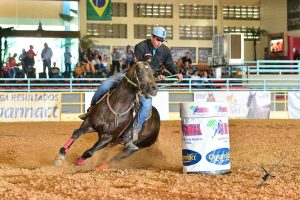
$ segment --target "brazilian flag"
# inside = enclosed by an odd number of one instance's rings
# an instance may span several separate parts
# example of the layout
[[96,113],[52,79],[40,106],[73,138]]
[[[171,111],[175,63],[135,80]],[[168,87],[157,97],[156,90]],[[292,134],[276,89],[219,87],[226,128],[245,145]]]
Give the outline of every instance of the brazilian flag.
[[112,11],[111,0],[87,0],[87,20],[112,20]]

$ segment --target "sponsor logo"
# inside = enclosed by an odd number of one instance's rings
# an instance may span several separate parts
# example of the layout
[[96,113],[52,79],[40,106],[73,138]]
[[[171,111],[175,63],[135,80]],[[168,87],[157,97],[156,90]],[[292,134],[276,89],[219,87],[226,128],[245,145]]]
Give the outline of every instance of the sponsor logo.
[[225,165],[230,163],[230,153],[229,148],[219,148],[221,149],[217,149],[210,152],[206,155],[206,160],[211,163],[218,165]]
[[207,126],[208,127],[212,128],[214,130],[214,134],[213,137],[217,135],[225,135],[229,134],[229,132],[228,123],[223,123],[222,120],[218,120],[218,121],[214,119],[212,119],[208,121]]
[[193,165],[199,162],[200,161],[202,157],[198,152],[186,149],[184,149],[182,150],[183,164],[184,166],[188,166]]
[[184,136],[189,136],[202,135],[202,130],[201,132],[200,124],[185,124],[183,125],[182,126],[182,131]]
[[228,108],[226,107],[219,106],[215,106],[215,108],[217,112],[226,113],[228,112]]
[[189,108],[193,111],[194,115],[196,113],[207,113],[208,112],[208,108],[206,107],[192,106]]

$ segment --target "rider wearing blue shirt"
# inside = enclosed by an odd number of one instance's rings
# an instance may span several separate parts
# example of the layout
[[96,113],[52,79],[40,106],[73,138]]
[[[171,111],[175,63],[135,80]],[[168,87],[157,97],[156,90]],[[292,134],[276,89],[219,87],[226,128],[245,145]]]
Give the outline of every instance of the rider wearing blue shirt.
[[[168,47],[163,44],[166,39],[166,30],[162,27],[155,27],[150,38],[143,41],[139,43],[135,46],[134,53],[135,57],[140,61],[147,61],[151,56],[151,62],[150,64],[153,70],[154,74],[158,70],[160,65],[163,64],[166,68],[169,71],[173,74],[177,74],[177,69],[173,62],[172,56]],[[134,144],[138,134],[142,128],[144,122],[150,114],[152,107],[152,98],[145,98],[143,95],[140,99],[140,108],[138,116],[138,125],[137,129],[132,129],[133,140],[130,137],[125,146],[129,149],[139,149]],[[121,72],[112,76],[105,80],[102,84],[97,90],[94,95],[91,102],[91,106],[95,105],[99,99],[101,99],[107,92],[109,90],[117,86],[121,81],[125,75],[125,74]],[[182,78],[182,74],[178,74],[179,82]],[[164,76],[160,75],[158,79],[164,79]],[[80,118],[84,119],[86,115],[81,115]]]

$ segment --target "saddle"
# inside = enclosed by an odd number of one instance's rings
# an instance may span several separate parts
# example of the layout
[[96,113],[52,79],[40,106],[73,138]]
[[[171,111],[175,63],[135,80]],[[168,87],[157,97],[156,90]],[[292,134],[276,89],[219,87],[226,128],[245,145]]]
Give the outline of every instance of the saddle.
[[[89,115],[91,111],[98,103],[102,102],[105,98],[106,96],[106,101],[107,105],[112,113],[114,114],[115,118],[115,126],[118,126],[118,117],[120,117],[128,113],[132,108],[133,110],[133,126],[132,128],[128,130],[129,127],[131,123],[129,123],[129,126],[124,129],[120,134],[120,137],[123,133],[122,141],[119,142],[124,143],[126,143],[132,139],[133,143],[134,142],[138,140],[138,133],[137,129],[138,123],[137,118],[137,114],[139,111],[140,106],[139,105],[139,98],[140,94],[138,92],[135,99],[135,100],[131,106],[124,112],[122,113],[118,113],[115,111],[113,109],[110,104],[109,99],[110,95],[114,92],[114,89],[110,89],[100,100],[99,99],[95,105],[91,105],[87,110],[87,112],[82,114],[78,116],[81,120],[85,120]],[[145,121],[146,121],[152,116],[152,112],[151,111],[148,117],[147,117]]]

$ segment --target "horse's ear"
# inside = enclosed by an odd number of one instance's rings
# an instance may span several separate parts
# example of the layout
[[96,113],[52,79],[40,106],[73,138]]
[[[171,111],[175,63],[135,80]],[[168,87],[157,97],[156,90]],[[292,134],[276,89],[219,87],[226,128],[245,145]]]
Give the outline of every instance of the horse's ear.
[[152,58],[153,57],[149,56],[146,61],[147,62],[150,64],[152,62]]
[[134,63],[137,63],[138,61],[137,57],[135,55],[132,60]]

